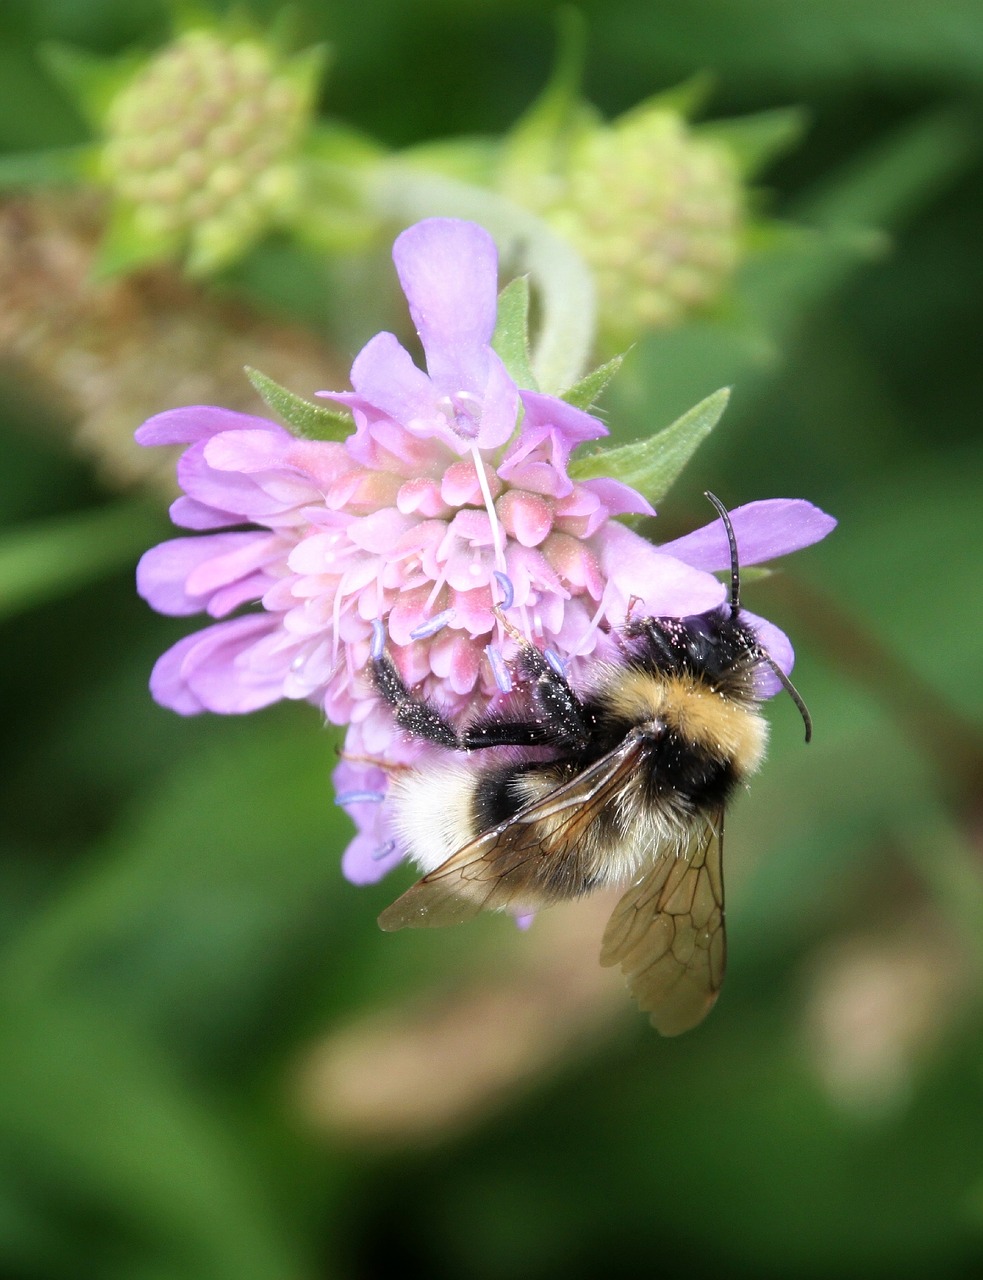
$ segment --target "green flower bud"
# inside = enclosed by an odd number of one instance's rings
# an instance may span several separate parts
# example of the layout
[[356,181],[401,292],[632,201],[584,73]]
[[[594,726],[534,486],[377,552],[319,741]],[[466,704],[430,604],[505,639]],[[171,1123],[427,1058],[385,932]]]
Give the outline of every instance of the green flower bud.
[[[583,125],[570,141],[553,194],[536,209],[579,250],[593,270],[598,291],[600,328],[605,344],[614,348],[631,342],[645,329],[667,327],[718,299],[734,270],[741,251],[744,205],[738,165],[724,144],[698,136],[679,114],[662,106],[644,105],[610,125]],[[549,188],[543,184],[538,193],[544,198]],[[530,204],[528,187],[523,202]]]
[[229,38],[216,31],[200,29],[185,33],[147,62],[111,102],[105,119],[106,139],[101,156],[101,174],[118,196],[131,246],[128,257],[153,257],[165,253],[186,255],[190,270],[205,274],[235,258],[270,226],[289,220],[299,187],[296,170],[298,146],[309,124],[318,67],[310,57],[287,62],[257,37]]

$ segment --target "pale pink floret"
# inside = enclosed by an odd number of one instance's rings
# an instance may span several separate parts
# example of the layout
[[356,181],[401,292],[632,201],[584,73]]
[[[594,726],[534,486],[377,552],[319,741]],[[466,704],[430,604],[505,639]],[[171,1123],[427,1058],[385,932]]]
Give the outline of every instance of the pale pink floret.
[[[664,616],[696,615],[722,603],[727,591],[712,573],[730,566],[720,521],[658,549],[610,517],[653,512],[641,494],[611,479],[574,482],[566,468],[573,448],[607,433],[601,421],[555,398],[515,386],[490,344],[496,315],[497,263],[492,237],[474,224],[433,218],[402,233],[393,256],[427,359],[424,373],[391,333],[376,335],[354,361],[351,392],[324,393],[352,411],[354,433],[342,443],[303,440],[261,418],[199,405],[151,418],[136,434],[141,445],[185,443],[177,471],[184,493],[172,506],[173,522],[200,535],[166,542],[145,554],[138,569],[138,590],[161,613],[207,613],[219,621],[173,646],[154,668],[150,686],[157,701],[183,714],[247,712],[283,698],[310,700],[333,722],[350,726],[335,780],[340,799],[360,828],[344,859],[345,874],[359,882],[377,879],[402,856],[386,824],[385,771],[370,762],[408,763],[433,750],[394,732],[391,713],[364,676],[377,625],[385,623],[390,652],[407,682],[460,720],[502,698],[515,645],[493,610],[505,602],[511,624],[564,661],[575,683],[590,657],[611,652],[610,630],[623,625],[633,597],[636,610]],[[834,522],[803,501],[777,500],[738,508],[732,515],[745,565],[773,558],[822,538]],[[781,631],[755,619],[775,661],[790,669],[793,653]],[[250,603],[259,610],[228,617]]]

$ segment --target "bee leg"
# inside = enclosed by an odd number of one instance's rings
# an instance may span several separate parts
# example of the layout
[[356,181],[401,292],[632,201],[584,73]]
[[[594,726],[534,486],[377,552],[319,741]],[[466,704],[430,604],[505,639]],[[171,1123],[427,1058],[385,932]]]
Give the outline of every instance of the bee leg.
[[370,658],[370,668],[376,689],[393,708],[395,721],[407,733],[450,749],[464,749],[464,744],[454,726],[428,701],[414,698],[407,687],[388,654],[384,652]]
[[465,728],[461,736],[466,750],[503,745],[526,746],[545,745],[574,750],[587,744],[589,734],[584,707],[566,680],[558,659],[545,654],[520,636],[521,647],[517,663],[520,672],[529,685],[534,714],[530,719],[492,715],[481,719]]

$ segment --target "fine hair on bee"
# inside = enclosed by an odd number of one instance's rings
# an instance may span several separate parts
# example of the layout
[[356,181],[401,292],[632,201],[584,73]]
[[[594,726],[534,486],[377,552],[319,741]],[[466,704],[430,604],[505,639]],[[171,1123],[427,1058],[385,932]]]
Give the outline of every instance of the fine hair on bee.
[[[690,618],[633,616],[618,634],[620,658],[599,663],[575,692],[560,663],[505,625],[521,644],[512,666],[523,697],[458,729],[433,703],[413,696],[381,643],[370,657],[372,678],[402,731],[446,749],[448,758],[399,771],[390,782],[391,811],[398,841],[424,875],[378,919],[383,930],[454,925],[488,909],[524,914],[610,886],[624,888],[603,935],[600,963],[621,966],[633,996],[662,1035],[676,1035],[698,1025],[717,999],[726,966],[722,850],[725,807],[763,760],[767,739],[760,682],[765,670],[772,671],[798,706],[809,742],[813,725],[803,699],[740,615],[740,571],[737,542],[727,508],[708,491],[727,533],[732,567],[728,602]],[[481,761],[481,752],[494,746],[512,749]]]

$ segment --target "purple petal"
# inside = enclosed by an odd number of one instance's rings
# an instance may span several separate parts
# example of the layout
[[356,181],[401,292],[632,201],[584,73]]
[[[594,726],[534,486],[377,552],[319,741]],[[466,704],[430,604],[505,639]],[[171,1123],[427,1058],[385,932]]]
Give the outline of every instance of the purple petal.
[[[771,499],[744,504],[729,513],[737,540],[740,564],[749,565],[771,560],[816,543],[829,534],[837,521],[804,499]],[[717,519],[696,531],[661,546],[661,550],[684,560],[695,567],[715,571],[730,569],[730,554],[726,532],[721,521]]]
[[241,714],[268,705],[282,697],[284,673],[254,673],[242,659],[256,642],[277,628],[277,618],[264,614],[252,614],[213,625],[186,638],[165,653],[154,667],[150,683],[152,695],[159,703],[183,714],[206,710],[221,714]]
[[656,511],[638,491],[622,482],[606,477],[600,477],[595,479],[578,482],[578,487],[584,488],[597,497],[606,509],[609,515],[632,514],[651,516],[656,515]]
[[608,523],[597,537],[597,551],[602,570],[609,582],[604,597],[613,604],[617,600],[613,615],[609,604],[608,615],[619,626],[625,621],[628,601],[634,596],[641,600],[636,611],[654,616],[685,617],[705,612],[720,605],[726,596],[725,587],[713,576],[657,549],[632,531],[615,523]]
[[348,845],[342,857],[341,867],[343,875],[351,883],[358,886],[376,883],[403,860],[404,854],[391,839],[380,842],[372,832],[357,834]]
[[[788,676],[791,672],[795,661],[793,647],[787,635],[771,622],[742,608],[740,619],[751,626],[765,651]],[[765,666],[756,675],[756,687],[761,696],[770,697],[782,691],[783,687],[777,676]]]
[[239,522],[246,520],[259,522],[280,516],[285,510],[289,510],[303,491],[310,501],[310,490],[305,486],[302,492],[292,488],[287,502],[264,491],[254,478],[235,471],[217,470],[208,465],[204,455],[204,446],[200,443],[188,448],[178,461],[177,472],[179,482],[186,494],[203,506],[237,513]]
[[483,356],[493,334],[497,311],[497,251],[491,234],[477,224],[450,218],[429,218],[410,227],[395,240],[393,258],[410,313],[426,353],[428,371],[436,383],[448,392],[463,390],[482,392],[483,386],[474,385],[476,373],[484,383]]
[[149,683],[151,694],[158,704],[182,715],[195,715],[205,710],[205,706],[187,685],[182,674],[183,663],[187,655],[197,644],[201,633],[194,633],[183,638],[164,653],[157,661],[152,671]]
[[498,448],[510,438],[516,426],[519,402],[519,392],[497,353],[490,350],[487,354],[487,376],[481,392],[481,414],[479,428],[473,442],[479,449],[488,450]]
[[208,506],[186,496],[181,496],[174,501],[170,508],[170,516],[173,523],[182,528],[203,531],[217,529],[241,523],[242,518],[239,514]]
[[[169,540],[147,551],[137,565],[137,591],[158,612],[178,617],[202,611],[210,593],[270,559],[271,543],[275,549],[276,540],[263,533],[240,532]],[[197,583],[193,580],[205,570],[208,576]]]
[[196,405],[162,412],[145,421],[135,432],[135,441],[144,446],[191,444],[224,431],[257,428],[278,429],[274,423],[258,417],[217,407]]
[[556,431],[566,445],[566,454],[563,461],[564,466],[571,449],[584,442],[608,435],[608,430],[598,418],[558,398],[541,393],[523,390],[521,397],[527,416],[524,423],[531,428],[547,426]]
[[349,406],[365,405],[380,410],[397,422],[408,424],[416,420],[428,421],[435,416],[437,395],[428,375],[416,366],[410,355],[391,332],[381,332],[373,337],[356,356],[351,372],[353,392],[322,392],[317,394]]
[[209,440],[204,450],[204,456],[209,465],[217,470],[247,473],[261,472],[284,467],[284,449],[293,439],[287,431],[267,423],[264,429],[240,430],[228,430]]

